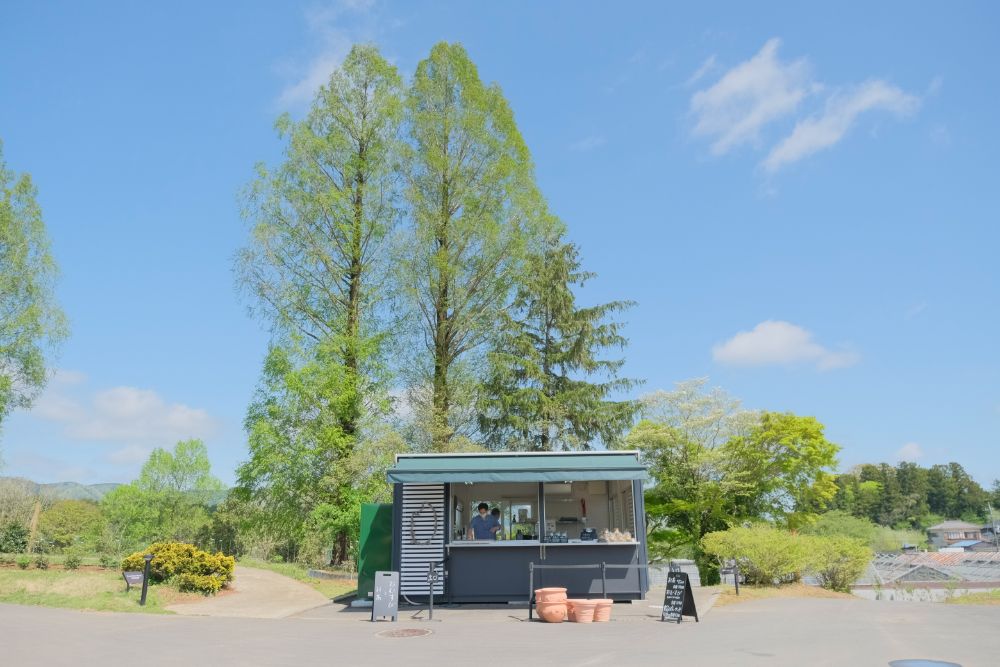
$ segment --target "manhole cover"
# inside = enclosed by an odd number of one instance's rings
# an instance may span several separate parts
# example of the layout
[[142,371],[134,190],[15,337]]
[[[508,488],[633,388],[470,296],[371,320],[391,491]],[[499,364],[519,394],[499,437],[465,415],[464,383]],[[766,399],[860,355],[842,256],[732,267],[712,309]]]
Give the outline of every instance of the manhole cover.
[[957,663],[923,659],[905,659],[903,660],[896,660],[889,663],[889,667],[962,667]]
[[394,629],[381,631],[375,634],[380,637],[399,638],[404,638],[424,636],[431,634],[433,631],[426,629],[406,628],[404,629]]

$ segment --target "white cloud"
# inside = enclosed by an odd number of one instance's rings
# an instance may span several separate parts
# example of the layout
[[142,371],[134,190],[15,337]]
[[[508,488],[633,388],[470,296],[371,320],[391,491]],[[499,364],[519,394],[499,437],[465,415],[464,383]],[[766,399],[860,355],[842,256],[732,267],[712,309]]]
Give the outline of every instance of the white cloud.
[[924,452],[921,446],[915,442],[910,442],[905,444],[895,452],[896,460],[901,462],[904,461],[912,462],[916,461],[924,456]]
[[810,81],[808,63],[803,59],[783,64],[777,56],[780,39],[770,39],[756,55],[726,72],[718,82],[708,88],[695,92],[691,100],[690,109],[695,118],[694,135],[712,138],[711,151],[718,156],[744,143],[758,141],[761,128],[774,121],[795,112],[804,98],[819,88]]
[[569,148],[574,151],[583,152],[587,152],[600,147],[606,144],[606,137],[599,135],[591,135],[582,138],[577,141],[570,144]]
[[280,108],[287,109],[308,104],[321,86],[327,83],[331,74],[340,66],[353,44],[370,40],[372,32],[368,24],[374,5],[374,0],[340,0],[332,3],[307,10],[305,17],[308,28],[318,45],[318,51],[303,65],[285,67],[292,81],[280,92],[277,103]]
[[859,355],[849,350],[834,351],[814,341],[812,333],[803,328],[788,322],[768,320],[757,324],[753,330],[740,332],[724,342],[713,347],[713,359],[719,363],[736,366],[788,365],[800,363],[814,364],[820,370],[828,370],[854,365],[859,359]]
[[716,64],[716,56],[713,54],[706,59],[699,67],[688,79],[685,83],[686,86],[692,86],[700,80],[714,68]]
[[790,135],[773,148],[761,164],[765,170],[771,172],[838,143],[850,129],[859,115],[868,111],[881,110],[900,116],[911,114],[919,107],[919,99],[883,81],[873,79],[847,92],[836,92],[828,99],[823,113],[798,122]]
[[87,379],[85,374],[81,372],[67,369],[57,369],[52,373],[50,381],[52,385],[63,386],[72,386],[84,383]]
[[78,440],[121,442],[133,445],[140,443],[148,445],[170,444],[180,439],[209,437],[218,430],[218,424],[205,410],[191,407],[181,403],[169,403],[153,390],[123,386],[99,391],[83,401],[55,390],[44,393],[37,402],[31,414],[62,425],[67,436]]

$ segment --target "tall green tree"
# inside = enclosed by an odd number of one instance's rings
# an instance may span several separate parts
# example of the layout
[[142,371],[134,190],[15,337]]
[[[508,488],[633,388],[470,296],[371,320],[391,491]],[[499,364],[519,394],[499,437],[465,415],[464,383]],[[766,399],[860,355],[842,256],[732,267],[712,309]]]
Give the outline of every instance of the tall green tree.
[[625,348],[627,341],[621,334],[621,324],[611,318],[633,305],[625,300],[587,307],[578,306],[573,287],[582,287],[594,274],[582,271],[577,246],[562,239],[560,225],[552,224],[540,250],[528,254],[512,306],[501,314],[499,332],[488,355],[490,370],[480,399],[480,430],[489,449],[515,449],[541,451],[590,448],[593,443],[615,446],[630,426],[639,407],[637,401],[609,399],[615,393],[633,388],[637,382],[617,376],[624,360],[601,358],[602,351]]
[[305,347],[332,343],[340,352],[331,360],[344,366],[342,397],[347,403],[338,410],[340,426],[346,436],[357,435],[372,395],[380,387],[380,374],[384,369],[378,351],[386,329],[379,310],[387,291],[382,288],[386,258],[386,240],[398,221],[399,129],[403,114],[403,88],[397,69],[385,60],[373,46],[355,46],[318,94],[305,120],[294,122],[285,114],[276,125],[287,144],[284,163],[272,172],[258,165],[258,178],[249,189],[246,214],[253,223],[251,243],[239,256],[237,267],[241,285],[255,297],[261,313],[270,320],[278,337]]
[[529,230],[539,218],[539,204],[529,152],[517,128],[511,110],[498,85],[484,85],[462,45],[441,43],[434,46],[429,57],[419,63],[408,98],[411,151],[407,159],[407,199],[412,220],[411,235],[403,246],[400,286],[404,289],[416,321],[417,339],[426,352],[417,359],[414,398],[427,397],[432,448],[446,450],[453,436],[465,426],[474,427],[474,412],[462,410],[471,404],[477,372],[470,368],[478,351],[495,331],[500,312],[507,306]]
[[0,427],[11,410],[29,407],[46,382],[46,356],[67,334],[66,318],[55,301],[54,288],[58,270],[51,253],[40,206],[37,202],[37,190],[28,174],[17,175],[6,166],[0,141]]
[[101,507],[107,522],[107,530],[104,540],[106,549],[119,553],[144,546],[148,542],[165,539],[175,539],[192,542],[208,520],[208,507],[224,490],[223,483],[212,475],[206,445],[200,440],[179,441],[172,450],[155,448],[142,467],[139,477],[132,483],[118,487],[102,498]]

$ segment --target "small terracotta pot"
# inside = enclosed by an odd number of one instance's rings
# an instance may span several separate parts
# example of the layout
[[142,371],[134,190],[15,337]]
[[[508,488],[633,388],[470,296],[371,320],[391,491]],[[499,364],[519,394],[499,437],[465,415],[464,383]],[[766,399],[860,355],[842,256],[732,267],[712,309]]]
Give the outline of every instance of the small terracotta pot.
[[551,623],[561,623],[566,617],[567,609],[564,601],[558,602],[544,602],[536,604],[539,617],[546,622]]
[[572,622],[576,622],[575,612],[576,610],[576,604],[582,602],[584,603],[588,601],[585,599],[566,599],[567,607],[567,616],[568,620]]
[[574,608],[575,622],[580,623],[590,623],[594,620],[594,616],[596,605],[595,601],[591,600],[576,600],[573,606]]
[[565,602],[567,597],[566,593],[567,589],[563,588],[552,587],[550,588],[541,588],[535,590],[535,597],[536,603],[553,602]]
[[594,622],[609,622],[613,605],[613,600],[609,599],[600,599],[592,601],[596,603],[593,619]]

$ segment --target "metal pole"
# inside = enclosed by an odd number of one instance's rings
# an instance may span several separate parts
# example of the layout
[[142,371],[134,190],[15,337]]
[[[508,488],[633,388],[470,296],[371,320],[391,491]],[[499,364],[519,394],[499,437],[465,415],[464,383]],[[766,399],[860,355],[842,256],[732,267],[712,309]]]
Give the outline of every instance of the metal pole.
[[601,562],[602,587],[602,599],[607,599],[606,588],[606,572],[607,566],[606,562]]
[[738,562],[734,561],[733,571],[734,575],[734,580],[735,590],[737,597],[739,594],[739,573]]
[[428,621],[433,621],[434,587],[435,579],[436,579],[433,562],[430,563],[428,563],[429,567],[428,575],[429,593],[429,610]]
[[145,562],[144,564],[142,588],[140,600],[140,606],[144,606],[146,602],[150,569],[150,563],[153,558],[153,554],[147,554],[143,557]]
[[529,561],[529,621],[532,620],[534,596],[533,582],[534,568],[534,563]]

